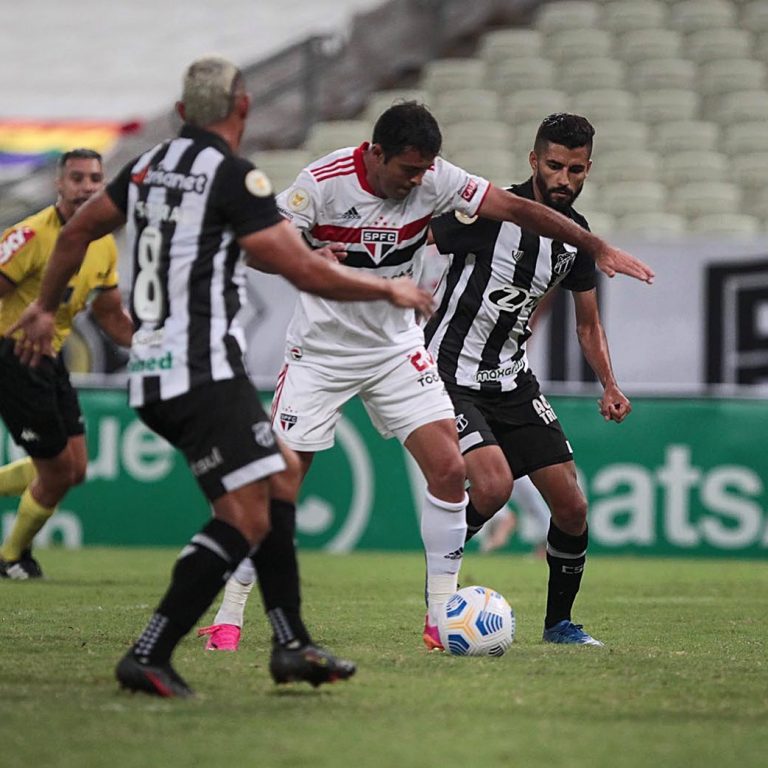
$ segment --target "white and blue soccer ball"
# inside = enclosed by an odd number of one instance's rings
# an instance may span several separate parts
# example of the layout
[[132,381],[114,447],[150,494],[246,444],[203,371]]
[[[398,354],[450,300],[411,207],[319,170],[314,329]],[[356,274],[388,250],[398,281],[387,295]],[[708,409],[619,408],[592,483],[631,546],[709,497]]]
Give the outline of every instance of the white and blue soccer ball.
[[452,596],[438,613],[437,622],[440,639],[446,650],[453,655],[468,656],[501,656],[511,647],[515,633],[515,613],[505,598],[494,590],[481,586],[468,586],[460,589]]

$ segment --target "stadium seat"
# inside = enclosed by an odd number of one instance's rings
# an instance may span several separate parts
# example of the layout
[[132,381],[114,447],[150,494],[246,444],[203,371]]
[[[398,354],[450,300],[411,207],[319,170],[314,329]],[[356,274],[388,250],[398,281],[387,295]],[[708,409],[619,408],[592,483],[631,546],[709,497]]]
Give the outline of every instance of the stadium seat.
[[670,211],[690,218],[704,216],[718,215],[724,213],[738,213],[741,194],[739,189],[734,183],[719,181],[696,181],[682,183],[672,188],[669,192],[667,206]]
[[724,127],[722,144],[725,152],[732,156],[742,153],[764,151],[766,147],[766,124],[761,121],[750,121],[752,122],[738,123]]
[[690,233],[715,234],[721,234],[731,236],[753,236],[759,233],[762,228],[758,218],[744,213],[718,213],[714,215],[710,215],[694,217],[689,220],[688,229]]
[[470,148],[458,150],[446,156],[446,159],[468,171],[484,177],[499,186],[505,186],[523,181],[530,173],[526,166],[521,172],[517,160],[510,150],[482,148]]
[[586,218],[591,231],[600,236],[605,236],[613,233],[616,228],[616,218],[608,214],[600,211],[584,210],[580,204],[582,201],[580,196],[573,207]]
[[508,150],[511,145],[511,131],[505,123],[498,121],[489,121],[477,120],[446,125],[443,131],[444,149],[447,156],[462,150],[480,147],[490,150]]
[[310,152],[303,150],[281,150],[261,151],[256,153],[250,158],[255,165],[263,171],[271,180],[275,194],[285,189],[292,184],[301,170],[314,159]]
[[763,90],[766,82],[766,68],[764,64],[754,59],[739,59],[734,58],[716,60],[703,63],[699,69],[699,91],[709,104],[716,98],[737,90]]
[[695,120],[675,120],[659,123],[656,128],[652,141],[653,148],[665,156],[675,153],[693,150],[700,152],[711,151],[718,151],[719,129],[717,123]]
[[381,114],[387,109],[397,103],[403,101],[416,101],[420,103],[428,103],[428,98],[426,90],[413,88],[414,89],[399,89],[376,91],[371,94],[364,112],[364,117],[372,126]]
[[693,182],[707,182],[716,179],[723,179],[728,177],[729,169],[729,158],[721,153],[704,149],[686,149],[673,152],[662,159],[660,177],[668,187],[674,187],[684,183]]
[[715,116],[721,125],[729,125],[744,122],[764,120],[768,122],[768,94],[764,91],[736,91],[722,95]]
[[599,209],[613,216],[621,217],[631,214],[654,212],[659,212],[665,209],[666,195],[666,188],[662,183],[655,181],[636,182],[632,181],[618,181],[601,184],[600,188],[599,201]]
[[604,88],[613,89],[620,89],[624,87],[624,66],[619,60],[605,57],[594,57],[596,58],[580,59],[563,63],[558,77],[557,86],[568,93],[573,94]]
[[768,31],[768,0],[753,0],[743,5],[741,10],[740,21],[742,27],[753,32],[760,33]]
[[616,220],[615,231],[621,232],[642,234],[644,238],[651,240],[685,234],[687,227],[686,219],[680,215],[661,211],[629,213]]
[[746,29],[724,28],[709,28],[694,32],[686,37],[684,46],[685,54],[691,60],[699,64],[717,59],[740,58],[749,58],[751,49],[751,36]]
[[566,32],[574,28],[590,28],[599,26],[599,18],[602,11],[598,3],[581,0],[561,0],[541,5],[534,21],[534,27],[545,34],[549,34],[560,31]]
[[737,21],[737,16],[734,4],[725,0],[681,0],[670,6],[669,23],[670,27],[686,34],[691,33],[704,29],[734,27]]
[[660,29],[666,27],[667,9],[664,3],[653,0],[614,0],[604,5],[598,24],[603,28],[617,34],[625,33],[631,30],[650,29]]
[[754,58],[768,65],[768,31],[765,31],[758,34],[755,38],[752,51],[752,54]]
[[636,181],[641,182],[658,180],[660,163],[657,154],[648,150],[634,148],[616,150],[596,151],[593,157],[593,163],[589,178],[603,185],[611,182],[622,181]]
[[573,28],[564,33],[559,31],[545,38],[544,49],[548,57],[567,65],[571,60],[583,58],[606,57],[611,55],[613,39],[610,33],[604,30],[595,28]]
[[430,62],[425,66],[420,85],[429,95],[430,99],[448,90],[485,87],[486,69],[485,64],[481,59],[467,58],[455,58],[453,59],[439,59]]
[[432,110],[441,125],[474,120],[496,120],[499,116],[499,98],[495,91],[480,89],[463,89],[447,91],[433,99]]
[[688,120],[693,119],[697,116],[699,104],[699,97],[697,91],[681,89],[661,89],[654,91],[644,91],[638,94],[637,107],[637,114],[643,120],[652,124],[674,120]]
[[627,80],[628,87],[635,92],[674,88],[679,89],[694,89],[696,85],[696,65],[687,59],[677,58],[667,58],[663,59],[648,59],[636,62],[629,69]]
[[313,158],[319,157],[339,148],[359,145],[363,142],[370,139],[372,127],[366,120],[340,120],[336,121],[319,122],[313,125],[305,142],[305,148],[309,151]]
[[681,58],[683,47],[681,34],[676,31],[668,29],[639,29],[626,32],[617,37],[614,48],[614,55],[627,64],[633,64],[648,59],[658,59]]
[[503,60],[498,62],[489,68],[487,82],[484,87],[489,87],[494,89],[501,95],[512,93],[520,89],[554,88],[556,69],[554,63],[546,58],[532,58]]
[[768,188],[768,144],[764,150],[735,155],[730,161],[727,176],[735,183],[744,189],[753,190],[757,189]]
[[595,138],[595,148],[601,152],[616,149],[623,149],[627,151],[644,148],[648,145],[649,127],[642,122],[623,119],[616,119],[603,121],[595,127],[596,131]]
[[478,55],[485,63],[488,68],[500,60],[505,60],[517,58],[540,57],[542,50],[542,34],[537,30],[526,28],[513,28],[496,30],[486,33],[482,38],[479,46]]
[[510,146],[511,150],[516,158],[516,162],[521,162],[520,158],[527,160],[528,154],[533,148],[535,137],[542,120],[546,115],[517,124],[512,127],[511,132],[512,133]]
[[569,110],[587,117],[595,126],[599,126],[603,121],[633,118],[636,108],[634,95],[628,91],[616,89],[601,89],[592,91],[585,91],[569,100]]
[[501,119],[513,125],[535,121],[539,123],[547,116],[556,112],[566,111],[567,103],[567,97],[562,91],[550,89],[522,89],[502,97],[499,111]]

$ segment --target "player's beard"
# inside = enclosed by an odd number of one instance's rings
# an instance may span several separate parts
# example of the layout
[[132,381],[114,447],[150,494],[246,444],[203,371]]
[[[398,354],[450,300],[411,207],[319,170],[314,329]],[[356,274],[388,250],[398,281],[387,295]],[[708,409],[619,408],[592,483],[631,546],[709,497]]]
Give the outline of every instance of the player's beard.
[[[535,180],[541,194],[544,203],[548,206],[560,212],[565,212],[569,210],[580,194],[583,188],[583,184],[574,191],[566,187],[560,187],[546,188],[544,180],[537,176]],[[567,196],[561,197],[553,197],[554,192],[562,192],[567,193]]]

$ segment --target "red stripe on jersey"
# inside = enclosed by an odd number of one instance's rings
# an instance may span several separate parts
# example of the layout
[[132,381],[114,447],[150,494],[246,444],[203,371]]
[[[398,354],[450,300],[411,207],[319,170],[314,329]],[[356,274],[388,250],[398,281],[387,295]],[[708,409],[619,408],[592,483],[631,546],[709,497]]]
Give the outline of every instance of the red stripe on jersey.
[[347,168],[343,168],[333,171],[322,174],[315,174],[315,179],[319,182],[338,177],[343,176],[351,175],[355,173],[355,168],[351,166]]
[[[326,225],[317,225],[310,230],[313,237],[320,241],[356,243],[361,241],[361,234],[367,227],[360,228]],[[429,214],[421,219],[408,223],[398,229],[398,242],[410,239],[419,234],[429,225],[433,215]]]
[[310,171],[313,175],[324,173],[336,168],[338,166],[342,164],[354,164],[354,159],[352,155],[347,155],[323,165],[315,168],[311,168]]

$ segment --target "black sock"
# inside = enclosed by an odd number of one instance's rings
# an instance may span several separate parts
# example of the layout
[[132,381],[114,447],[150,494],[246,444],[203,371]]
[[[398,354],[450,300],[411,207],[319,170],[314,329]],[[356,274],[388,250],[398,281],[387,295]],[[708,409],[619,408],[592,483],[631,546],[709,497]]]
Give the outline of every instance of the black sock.
[[311,642],[309,634],[301,618],[300,606],[301,602],[299,572],[294,540],[296,516],[295,503],[274,499],[270,503],[271,531],[250,556],[256,569],[265,610],[272,626],[275,641],[281,645],[304,644]]
[[578,536],[569,535],[561,531],[551,520],[547,538],[547,560],[549,567],[549,576],[545,627],[550,628],[564,619],[571,620],[571,610],[579,589],[585,562],[588,543],[588,529]]
[[168,661],[175,647],[181,639],[196,623],[213,601],[233,569],[248,552],[249,546],[244,536],[232,526],[218,519],[213,519],[199,532],[181,552],[173,570],[170,585],[145,630],[134,645],[133,654],[144,663],[161,664]]
[[467,531],[465,537],[465,543],[478,533],[482,529],[483,525],[487,522],[488,518],[480,514],[476,509],[470,499],[468,502],[465,515],[467,524]]

